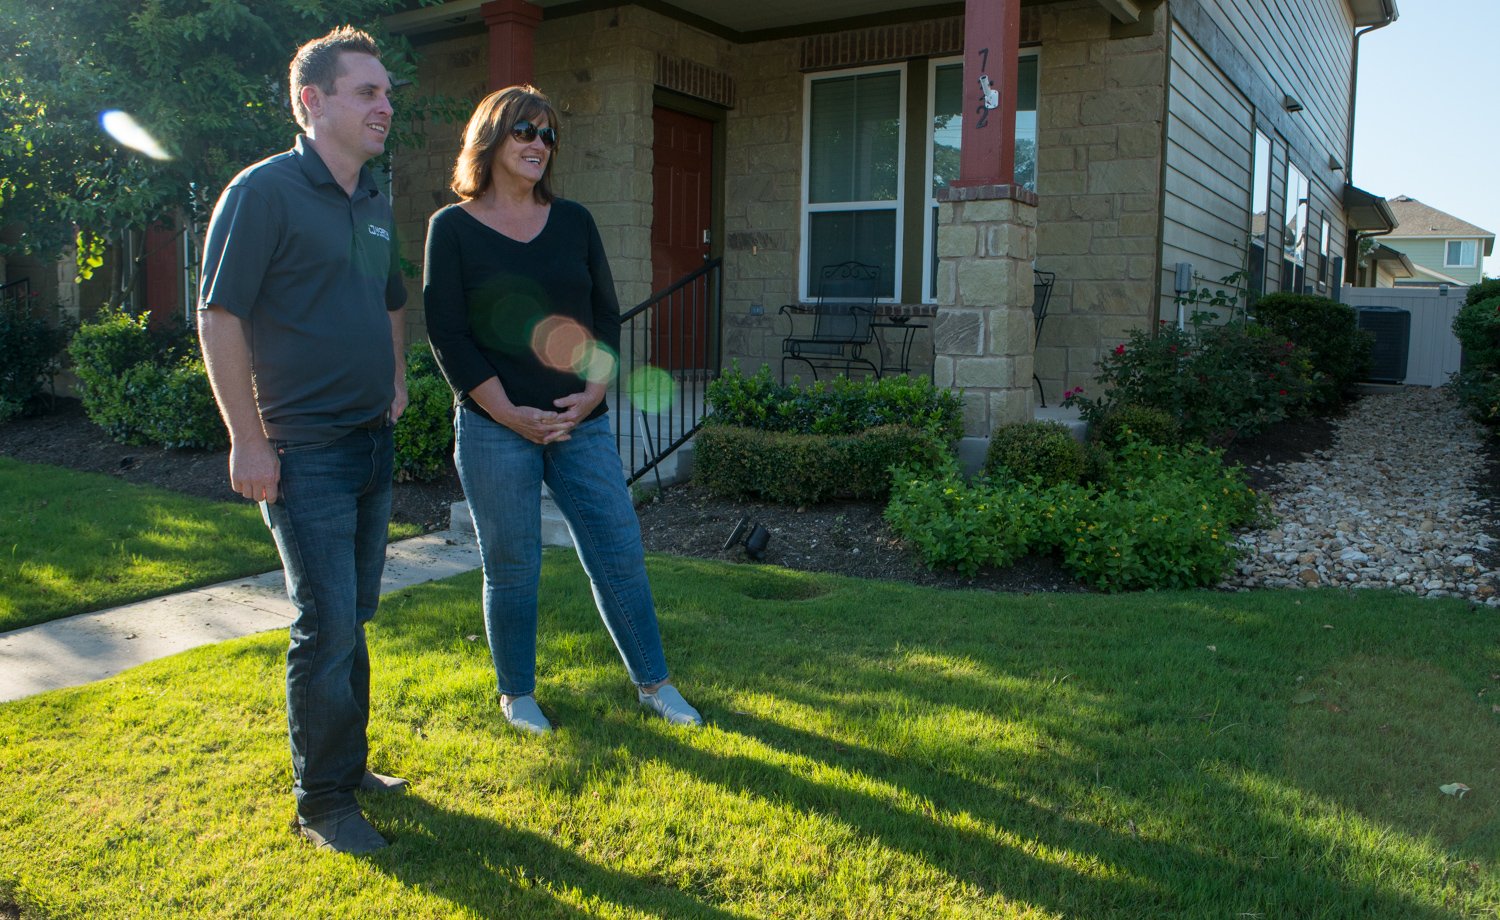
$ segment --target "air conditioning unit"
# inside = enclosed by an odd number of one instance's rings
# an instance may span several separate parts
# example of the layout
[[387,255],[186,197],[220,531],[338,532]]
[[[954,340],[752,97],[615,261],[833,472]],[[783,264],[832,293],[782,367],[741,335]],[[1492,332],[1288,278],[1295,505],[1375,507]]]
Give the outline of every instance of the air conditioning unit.
[[1387,306],[1358,306],[1357,311],[1357,324],[1359,328],[1371,332],[1374,337],[1371,356],[1371,365],[1366,378],[1369,382],[1395,384],[1402,383],[1407,373],[1411,318],[1409,310]]

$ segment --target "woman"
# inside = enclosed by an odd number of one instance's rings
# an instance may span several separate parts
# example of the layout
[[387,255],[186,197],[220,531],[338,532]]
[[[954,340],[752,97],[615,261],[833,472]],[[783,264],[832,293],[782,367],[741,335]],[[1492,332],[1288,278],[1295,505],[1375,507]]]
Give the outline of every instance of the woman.
[[540,491],[544,481],[563,514],[593,588],[596,603],[644,706],[675,724],[702,725],[701,717],[669,681],[636,518],[609,428],[604,397],[620,338],[618,303],[596,225],[585,207],[553,195],[550,178],[558,138],[556,113],[547,98],[531,86],[514,86],[488,95],[469,120],[451,186],[462,200],[432,216],[426,246],[424,293],[429,339],[455,397],[456,463],[474,520],[484,566],[483,611],[504,714],[512,726],[539,734],[552,728],[534,699],[539,568],[541,556]]

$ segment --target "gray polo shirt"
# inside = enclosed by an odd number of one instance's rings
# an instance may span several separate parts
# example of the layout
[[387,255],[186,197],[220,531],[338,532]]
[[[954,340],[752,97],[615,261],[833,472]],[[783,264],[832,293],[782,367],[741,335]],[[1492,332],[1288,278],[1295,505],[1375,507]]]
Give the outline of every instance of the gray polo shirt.
[[272,439],[330,441],[386,412],[394,397],[394,359],[388,311],[402,308],[407,297],[400,275],[391,208],[367,168],[362,168],[353,197],[343,191],[305,137],[299,136],[293,149],[246,168],[230,184],[216,204],[206,239],[199,308],[219,307],[247,321],[256,396],[265,431]]

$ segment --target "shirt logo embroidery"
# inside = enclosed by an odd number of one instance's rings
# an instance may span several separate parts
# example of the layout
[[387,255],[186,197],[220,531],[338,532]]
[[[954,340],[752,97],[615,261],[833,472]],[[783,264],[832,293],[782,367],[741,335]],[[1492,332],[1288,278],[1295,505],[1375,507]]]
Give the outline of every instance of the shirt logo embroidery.
[[367,229],[370,234],[381,238],[389,242],[390,238],[389,231],[383,227],[371,224]]

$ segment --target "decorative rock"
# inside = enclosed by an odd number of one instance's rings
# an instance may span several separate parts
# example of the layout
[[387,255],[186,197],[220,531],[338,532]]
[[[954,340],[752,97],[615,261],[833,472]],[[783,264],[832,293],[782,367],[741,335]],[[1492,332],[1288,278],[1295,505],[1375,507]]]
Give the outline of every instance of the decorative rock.
[[1482,532],[1484,505],[1473,489],[1473,476],[1482,475],[1484,431],[1464,414],[1446,390],[1411,387],[1392,393],[1367,395],[1334,424],[1335,447],[1276,469],[1283,481],[1267,491],[1278,521],[1266,530],[1241,532],[1235,539],[1241,554],[1239,565],[1223,586],[1234,589],[1329,584],[1353,588],[1389,588],[1420,597],[1458,596],[1500,608],[1500,571],[1482,567],[1474,556],[1490,551],[1500,537]]

